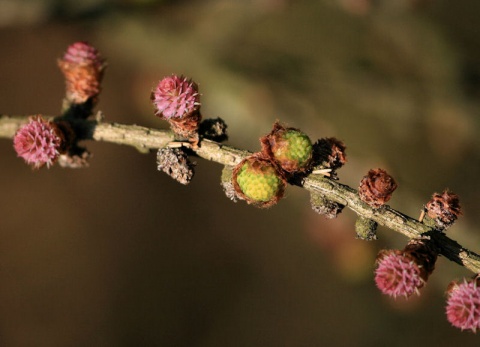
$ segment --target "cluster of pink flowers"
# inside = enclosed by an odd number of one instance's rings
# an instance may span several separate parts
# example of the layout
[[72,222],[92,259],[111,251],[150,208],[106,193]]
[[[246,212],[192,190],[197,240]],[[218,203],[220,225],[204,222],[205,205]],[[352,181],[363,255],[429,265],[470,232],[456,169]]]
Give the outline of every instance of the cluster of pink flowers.
[[[18,156],[23,158],[30,165],[37,169],[44,166],[49,167],[58,161],[62,166],[73,167],[86,167],[87,150],[80,151],[80,155],[70,154],[70,149],[77,144],[73,141],[75,137],[67,118],[57,122],[47,121],[39,115],[31,118],[29,123],[19,128],[14,137],[14,148]],[[199,141],[198,130],[201,117],[199,110],[201,105],[197,84],[188,78],[181,76],[172,75],[161,79],[151,94],[151,99],[155,107],[155,114],[168,121],[176,135],[191,140],[194,145]],[[101,82],[106,64],[97,49],[86,42],[80,41],[69,45],[58,64],[65,77],[67,106],[78,105],[86,105],[86,107],[93,107],[101,90]],[[73,113],[73,118],[77,117],[86,118],[92,113],[88,109],[86,114]],[[74,112],[85,110],[73,107]],[[68,155],[60,156],[68,152]],[[64,123],[68,125],[60,126]]]

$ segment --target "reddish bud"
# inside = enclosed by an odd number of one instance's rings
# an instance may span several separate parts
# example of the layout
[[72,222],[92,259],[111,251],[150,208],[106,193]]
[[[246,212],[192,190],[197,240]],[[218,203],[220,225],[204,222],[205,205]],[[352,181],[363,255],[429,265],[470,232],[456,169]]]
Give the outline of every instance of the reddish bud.
[[196,143],[198,142],[198,134],[199,124],[201,120],[201,116],[200,112],[193,112],[187,117],[180,119],[172,118],[167,120],[169,123],[173,132],[181,138],[185,138],[190,140]]
[[374,208],[378,208],[383,205],[390,200],[392,194],[398,186],[395,181],[384,169],[371,169],[366,176],[364,176],[360,183],[359,191],[358,192],[361,200]]
[[74,104],[81,104],[86,102],[90,99],[95,99],[101,91],[101,81],[103,77],[103,73],[106,66],[105,61],[101,57],[97,50],[92,46],[85,42],[76,42],[68,47],[63,57],[58,60],[58,64],[65,78],[66,84],[66,97],[68,101]]
[[426,205],[425,207],[427,215],[434,220],[437,225],[441,228],[446,228],[452,225],[456,220],[458,216],[462,214],[461,209],[459,202],[459,197],[455,194],[445,190],[442,194],[434,193],[430,201]]

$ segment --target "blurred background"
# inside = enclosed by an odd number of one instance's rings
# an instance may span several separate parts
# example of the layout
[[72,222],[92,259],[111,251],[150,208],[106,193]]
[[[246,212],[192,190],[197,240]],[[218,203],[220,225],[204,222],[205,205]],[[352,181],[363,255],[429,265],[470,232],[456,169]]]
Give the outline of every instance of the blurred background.
[[[383,346],[478,345],[480,337],[452,328],[444,317],[445,289],[449,282],[472,274],[442,258],[419,298],[390,300],[379,293],[373,281],[374,257],[381,248],[403,248],[407,238],[380,227],[377,242],[355,240],[353,212],[345,211],[335,220],[327,220],[310,209],[307,191],[288,186],[287,197],[272,209],[262,210],[226,199],[220,185],[221,166],[198,158],[195,180],[186,188],[156,170],[155,153],[141,154],[132,148],[103,143],[85,143],[93,154],[90,169],[72,170],[56,167],[33,171],[17,158],[10,141],[0,138],[0,346]],[[148,95],[160,78],[173,73],[189,76],[199,83],[204,118],[222,117],[229,126],[229,144],[253,151],[259,150],[258,138],[268,132],[276,119],[306,131],[312,139],[335,136],[346,143],[349,163],[339,171],[340,181],[355,188],[368,169],[382,167],[395,177],[399,185],[389,205],[415,218],[433,193],[448,188],[460,195],[465,215],[447,233],[466,247],[479,252],[480,140],[479,135],[480,87],[480,5],[477,1],[415,0],[208,0],[204,1],[108,0],[0,0],[0,114],[59,114],[65,84],[55,62],[71,42],[88,40],[109,60],[98,109],[104,111],[106,120],[166,129],[166,123],[155,117]]]

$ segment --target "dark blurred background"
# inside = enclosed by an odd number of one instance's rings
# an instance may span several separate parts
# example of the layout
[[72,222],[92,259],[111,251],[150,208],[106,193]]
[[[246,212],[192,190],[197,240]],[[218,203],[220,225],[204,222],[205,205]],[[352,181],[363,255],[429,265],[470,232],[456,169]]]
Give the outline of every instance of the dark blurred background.
[[[383,248],[403,248],[407,238],[380,227],[378,241],[370,243],[354,239],[354,214],[347,210],[335,220],[327,220],[311,211],[307,191],[289,186],[286,199],[267,211],[227,200],[220,186],[221,166],[198,158],[197,174],[189,187],[180,185],[156,170],[155,154],[141,154],[132,148],[103,143],[86,143],[93,156],[89,169],[71,170],[58,167],[33,171],[15,156],[10,140],[0,139],[0,346],[424,346],[479,345],[480,337],[450,327],[444,315],[444,290],[450,281],[472,274],[442,258],[419,298],[391,300],[382,296],[373,285],[373,265],[376,253]],[[479,251],[480,141],[479,135],[480,87],[480,5],[479,1],[415,0],[258,0],[242,1],[68,0],[0,0],[0,114],[58,114],[65,88],[56,61],[70,43],[87,39],[109,60],[99,105],[107,120],[166,129],[166,124],[154,116],[148,94],[160,78],[174,73],[192,77],[201,87],[203,117],[221,117],[229,124],[229,144],[254,151],[259,148],[258,137],[268,132],[276,118],[305,131],[314,139],[331,135],[346,141],[349,163],[338,173],[342,182],[355,187],[369,168],[384,167],[400,185],[389,205],[415,217],[432,193],[448,188],[460,195],[465,216],[447,233],[474,251]]]

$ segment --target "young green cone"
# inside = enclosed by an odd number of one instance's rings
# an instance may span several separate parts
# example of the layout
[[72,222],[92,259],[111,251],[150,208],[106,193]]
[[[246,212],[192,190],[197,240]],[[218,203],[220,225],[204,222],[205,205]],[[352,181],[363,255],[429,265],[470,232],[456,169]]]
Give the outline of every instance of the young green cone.
[[278,171],[273,163],[261,153],[257,153],[250,156],[241,161],[234,169],[232,179],[234,188],[238,196],[243,199],[248,203],[263,208],[269,207],[277,203],[283,197],[286,183],[282,175]]

